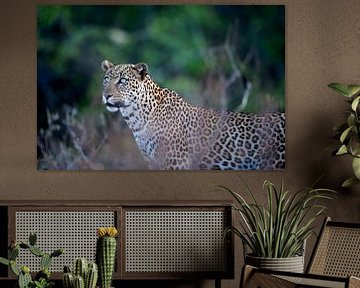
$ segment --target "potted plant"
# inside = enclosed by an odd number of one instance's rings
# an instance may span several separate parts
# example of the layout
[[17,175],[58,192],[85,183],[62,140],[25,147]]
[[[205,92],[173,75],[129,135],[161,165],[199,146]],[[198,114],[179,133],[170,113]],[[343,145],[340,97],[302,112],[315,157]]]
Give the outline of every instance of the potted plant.
[[118,232],[115,227],[101,227],[97,229],[97,236],[98,236],[96,248],[96,261],[98,266],[99,272],[99,288],[111,288],[112,277],[114,270],[115,263],[116,257],[116,249],[117,243],[116,239]]
[[334,129],[337,133],[337,138],[339,138],[340,144],[334,153],[336,155],[344,155],[349,154],[352,158],[352,166],[354,174],[354,177],[352,177],[343,182],[342,186],[345,187],[360,183],[360,104],[360,85],[346,85],[338,83],[332,83],[328,85],[328,86],[339,94],[347,98],[347,102],[351,105],[351,109],[346,113],[348,114],[346,122],[336,126]]
[[85,258],[81,257],[76,260],[73,267],[73,272],[69,266],[64,266],[64,272],[62,277],[63,283],[63,288],[95,288],[97,283],[98,275],[98,267],[96,263],[90,262]]
[[[63,287],[66,288],[114,288],[111,285],[116,259],[116,249],[117,243],[116,239],[118,232],[115,227],[99,227],[96,232],[98,237],[96,247],[96,263],[90,262],[85,258],[79,258],[75,260],[73,272],[69,266],[64,266],[63,281]],[[99,286],[96,286],[97,282]]]
[[[18,288],[49,288],[54,286],[54,282],[50,280],[50,266],[54,257],[58,257],[64,253],[64,249],[58,249],[50,253],[45,253],[36,245],[37,241],[37,235],[34,233],[30,233],[29,239],[29,243],[21,242],[17,243],[15,242],[11,243],[8,253],[8,259],[0,257],[0,263],[5,265],[10,266],[11,271],[18,277]],[[30,268],[25,265],[19,265],[16,261],[20,253],[20,249],[27,250],[35,256],[40,258],[40,266],[41,270],[36,274],[33,280],[30,272]]]
[[[282,183],[279,189],[267,179],[264,183],[264,188],[267,194],[267,202],[265,206],[260,204],[256,199],[250,188],[244,183],[247,193],[250,197],[252,201],[246,201],[241,195],[226,187],[222,186],[220,187],[229,192],[234,198],[236,202],[233,206],[240,216],[239,227],[230,227],[225,230],[226,234],[231,232],[240,237],[245,248],[244,253],[245,263],[256,267],[274,270],[296,272],[303,273],[304,263],[304,252],[305,242],[314,231],[315,225],[315,220],[324,213],[326,207],[318,204],[318,200],[323,199],[331,199],[331,195],[334,191],[326,189],[305,188],[295,193],[286,192]],[[250,253],[246,252],[250,249]]]

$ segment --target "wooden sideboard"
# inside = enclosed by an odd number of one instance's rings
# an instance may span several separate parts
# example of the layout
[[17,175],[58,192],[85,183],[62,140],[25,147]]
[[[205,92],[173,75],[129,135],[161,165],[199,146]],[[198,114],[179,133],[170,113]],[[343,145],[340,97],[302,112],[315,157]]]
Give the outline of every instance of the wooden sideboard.
[[[38,233],[38,245],[45,251],[64,247],[65,253],[53,261],[51,268],[54,279],[60,279],[63,265],[72,265],[75,258],[84,256],[94,261],[96,240],[96,228],[100,226],[115,226],[119,229],[118,244],[118,249],[114,281],[133,283],[133,280],[139,281],[150,280],[188,280],[215,279],[216,287],[220,287],[222,279],[234,279],[234,241],[233,236],[223,237],[223,230],[232,224],[233,214],[230,203],[225,203],[220,201],[160,202],[129,201],[125,202],[75,201],[68,202],[64,201],[15,201],[11,202],[0,202],[0,224],[2,232],[0,236],[0,256],[7,256],[7,248],[12,241],[26,241],[29,232],[34,231]],[[14,276],[6,266],[0,264],[0,281],[5,284],[14,280]],[[33,272],[37,269],[37,259],[31,255],[20,255],[20,260],[28,264]]]

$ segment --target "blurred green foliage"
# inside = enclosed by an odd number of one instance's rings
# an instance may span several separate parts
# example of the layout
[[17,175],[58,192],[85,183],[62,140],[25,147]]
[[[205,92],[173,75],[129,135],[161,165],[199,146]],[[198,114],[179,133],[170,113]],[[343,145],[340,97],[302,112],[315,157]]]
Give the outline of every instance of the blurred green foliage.
[[[45,124],[46,109],[52,111],[61,110],[62,104],[77,105],[81,110],[88,109],[91,103],[100,102],[100,95],[102,73],[99,65],[103,59],[108,59],[115,63],[129,63],[146,62],[154,78],[163,85],[176,90],[183,95],[201,94],[200,87],[195,87],[217,63],[207,55],[209,49],[223,45],[226,40],[226,35],[233,29],[237,32],[234,50],[238,61],[242,62],[247,57],[251,57],[242,72],[255,86],[254,93],[270,94],[278,99],[280,111],[284,109],[284,6],[207,6],[185,5],[153,6],[146,5],[110,6],[55,6],[39,5],[38,10],[38,60],[39,124],[42,128]],[[243,91],[239,90],[237,94],[238,100]],[[231,66],[223,64],[225,70]],[[168,84],[175,84],[173,88]]]
[[[37,23],[38,134],[49,127],[49,113],[59,113],[60,117],[64,114],[64,107],[74,107],[78,112],[77,116],[96,117],[105,110],[101,103],[102,73],[100,67],[101,60],[107,59],[114,63],[133,63],[144,62],[148,64],[150,74],[159,85],[176,91],[192,104],[221,109],[256,111],[276,110],[284,111],[285,106],[284,71],[285,53],[285,9],[283,5],[276,6],[256,5],[243,6],[233,5],[127,5],[120,6],[81,5],[39,5],[37,9]],[[248,101],[243,101],[247,81],[253,85]]]

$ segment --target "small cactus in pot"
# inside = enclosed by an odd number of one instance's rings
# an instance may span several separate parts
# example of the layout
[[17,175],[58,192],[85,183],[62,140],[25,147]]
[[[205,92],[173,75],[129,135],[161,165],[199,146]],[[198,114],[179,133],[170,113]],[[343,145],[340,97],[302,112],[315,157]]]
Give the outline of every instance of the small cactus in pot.
[[98,267],[96,263],[90,263],[89,262],[88,267],[85,277],[85,287],[88,288],[95,288],[96,286],[97,281],[98,277]]
[[74,286],[74,276],[71,272],[71,271],[70,267],[66,266],[64,268],[64,272],[62,277],[63,283],[63,287],[66,288],[73,288]]
[[87,259],[83,258],[78,258],[74,264],[74,271],[72,274],[70,267],[66,266],[64,267],[63,280],[63,288],[95,288],[97,283],[98,275],[98,269],[97,264],[92,262],[88,263]]
[[74,268],[74,272],[75,276],[81,276],[83,279],[84,281],[88,267],[88,262],[86,258],[78,258],[75,262]]
[[114,270],[115,261],[116,255],[116,248],[117,244],[116,237],[118,233],[117,229],[114,227],[102,227],[97,229],[97,237],[98,235],[96,250],[96,259],[99,270],[99,284],[100,288],[111,288],[112,277]]

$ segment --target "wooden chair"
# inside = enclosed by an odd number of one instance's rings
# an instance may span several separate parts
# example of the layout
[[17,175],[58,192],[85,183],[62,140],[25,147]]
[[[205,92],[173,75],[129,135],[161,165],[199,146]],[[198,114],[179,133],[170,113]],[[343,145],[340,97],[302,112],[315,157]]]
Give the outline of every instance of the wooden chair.
[[247,265],[243,268],[240,287],[245,288],[259,287],[262,288],[285,287],[324,287],[339,288],[337,287],[351,288],[360,287],[360,223],[354,224],[350,223],[334,222],[330,218],[326,218],[323,225],[305,274],[286,272],[282,272],[260,269]]

